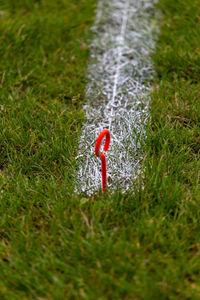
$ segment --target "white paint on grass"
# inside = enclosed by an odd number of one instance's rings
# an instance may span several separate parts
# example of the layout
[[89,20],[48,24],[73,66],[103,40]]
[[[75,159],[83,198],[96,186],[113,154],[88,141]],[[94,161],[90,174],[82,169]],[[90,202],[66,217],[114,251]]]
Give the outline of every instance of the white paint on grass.
[[140,164],[141,159],[140,148],[141,137],[145,135],[145,125],[148,118],[150,82],[153,75],[150,53],[154,47],[153,35],[154,27],[154,23],[153,18],[154,14],[153,3],[156,0],[100,0],[98,6],[95,25],[93,29],[94,33],[94,38],[91,48],[91,56],[89,68],[87,94],[88,100],[83,108],[85,112],[85,122],[80,140],[79,151],[77,158],[77,169],[76,188],[78,192],[84,191],[90,195],[101,187],[101,164],[99,159],[94,154],[94,147],[96,139],[101,131],[105,128],[109,129],[111,133],[111,144],[107,153],[108,185],[113,189],[118,186],[125,190],[129,188],[141,169]]

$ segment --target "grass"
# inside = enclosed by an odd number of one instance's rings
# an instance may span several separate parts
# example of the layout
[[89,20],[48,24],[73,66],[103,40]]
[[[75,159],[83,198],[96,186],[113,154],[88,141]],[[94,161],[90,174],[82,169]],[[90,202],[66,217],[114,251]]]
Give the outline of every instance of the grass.
[[200,279],[199,207],[200,203],[199,182],[199,150],[200,82],[199,78],[200,60],[200,6],[197,0],[160,0],[158,6],[163,13],[160,23],[160,32],[154,57],[155,66],[158,75],[153,84],[152,101],[152,117],[144,144],[144,176],[135,183],[137,187],[135,194],[131,191],[123,195],[117,190],[114,195],[105,195],[97,194],[87,199],[81,198],[73,193],[73,181],[74,157],[77,149],[76,145],[83,116],[80,108],[84,98],[85,70],[88,54],[87,41],[90,36],[89,28],[93,21],[95,1],[54,0],[30,1],[17,1],[1,1],[0,49],[1,59],[0,67],[1,75],[0,161],[1,165],[0,237],[0,299],[171,299],[200,299]]

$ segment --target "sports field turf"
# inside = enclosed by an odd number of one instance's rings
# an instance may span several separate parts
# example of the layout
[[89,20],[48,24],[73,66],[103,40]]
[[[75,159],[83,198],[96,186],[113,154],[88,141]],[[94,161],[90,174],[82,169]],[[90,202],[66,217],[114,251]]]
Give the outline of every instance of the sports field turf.
[[87,46],[91,37],[90,28],[93,22],[96,0],[43,0],[39,1],[27,0],[0,0],[0,185],[0,299],[41,299],[200,299],[200,195],[199,191],[200,73],[200,9],[199,0],[158,0],[160,34],[158,38],[156,52],[153,56],[157,77],[153,83],[151,113],[152,117],[147,129],[147,137],[143,144],[144,166],[143,177],[133,184],[133,189],[123,195],[118,191],[104,195],[97,193],[89,198],[74,194],[74,181],[73,176],[78,139],[81,132],[81,122],[85,119],[80,107],[85,100],[84,92],[86,83],[85,74],[89,50]]

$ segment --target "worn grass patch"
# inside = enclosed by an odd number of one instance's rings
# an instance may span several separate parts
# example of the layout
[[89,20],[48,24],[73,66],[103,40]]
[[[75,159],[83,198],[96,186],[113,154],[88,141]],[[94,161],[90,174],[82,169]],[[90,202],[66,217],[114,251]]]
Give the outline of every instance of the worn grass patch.
[[198,41],[200,40],[200,7],[198,1],[186,1],[160,0],[158,6],[164,12],[160,24],[160,34],[154,59],[158,77],[153,85],[152,100],[152,116],[144,146],[144,176],[137,182],[134,193],[131,191],[123,195],[118,191],[113,195],[96,194],[90,198],[81,198],[73,194],[73,183],[71,175],[74,165],[73,159],[76,149],[76,141],[80,131],[80,123],[83,118],[80,107],[84,95],[85,69],[87,54],[85,39],[88,35],[88,26],[92,22],[94,1],[42,1],[34,2],[21,0],[18,7],[11,1],[4,1],[1,10],[1,41],[0,45],[1,61],[1,101],[0,138],[1,150],[0,254],[0,294],[2,299],[185,299],[200,299],[200,276],[199,211],[200,199],[198,182],[199,164],[199,114],[200,82],[199,78],[200,56]]

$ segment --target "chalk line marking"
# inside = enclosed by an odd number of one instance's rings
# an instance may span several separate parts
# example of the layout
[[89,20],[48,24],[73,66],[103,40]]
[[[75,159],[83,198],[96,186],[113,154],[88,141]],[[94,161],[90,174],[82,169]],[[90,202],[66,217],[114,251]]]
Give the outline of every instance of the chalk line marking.
[[89,195],[101,188],[101,171],[99,166],[99,162],[94,153],[94,147],[95,141],[100,132],[105,128],[109,129],[111,133],[111,143],[107,157],[108,171],[108,185],[114,189],[118,186],[124,190],[128,189],[137,177],[141,169],[140,163],[142,158],[140,152],[140,145],[141,137],[145,135],[145,126],[149,115],[150,87],[150,82],[154,74],[150,57],[150,52],[155,48],[153,37],[154,25],[155,23],[153,19],[154,11],[153,5],[156,0],[100,0],[98,5],[95,24],[93,29],[94,37],[91,47],[91,51],[90,64],[88,68],[88,80],[87,93],[88,101],[83,107],[85,114],[85,121],[80,139],[78,156],[76,157],[78,169],[77,168],[76,189],[77,192],[85,192]]

